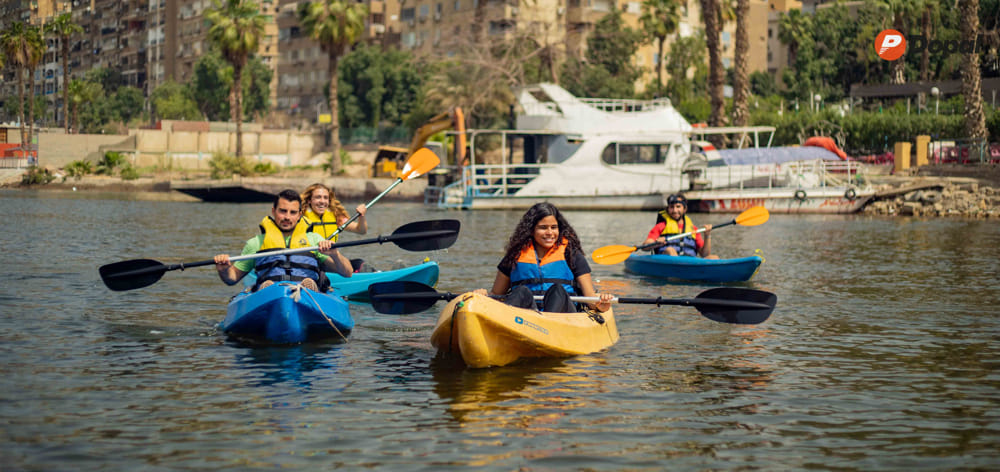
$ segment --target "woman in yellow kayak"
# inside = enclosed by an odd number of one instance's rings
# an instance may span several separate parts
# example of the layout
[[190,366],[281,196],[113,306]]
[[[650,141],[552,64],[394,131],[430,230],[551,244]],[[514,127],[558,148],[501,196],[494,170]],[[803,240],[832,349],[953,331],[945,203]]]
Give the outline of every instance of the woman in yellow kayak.
[[[522,308],[539,308],[543,311],[565,313],[579,311],[568,296],[575,295],[599,297],[600,301],[588,307],[603,312],[610,308],[613,295],[597,293],[593,285],[591,270],[577,235],[574,230],[555,206],[545,201],[534,205],[524,214],[507,243],[504,256],[497,267],[498,271],[490,295],[505,296],[505,303]],[[534,302],[534,295],[544,295],[544,300],[540,305]],[[486,289],[480,289],[475,292],[486,296]]]
[[[322,184],[316,183],[309,186],[301,195],[303,205],[302,220],[308,227],[307,231],[317,233],[336,243],[339,237],[335,235],[339,226],[351,218],[344,207],[335,197],[333,190]],[[356,209],[359,215],[357,219],[343,229],[359,234],[366,234],[368,228],[365,214],[367,209],[364,204],[360,204]],[[363,264],[362,259],[352,259],[351,262],[354,267],[355,272],[361,271]]]

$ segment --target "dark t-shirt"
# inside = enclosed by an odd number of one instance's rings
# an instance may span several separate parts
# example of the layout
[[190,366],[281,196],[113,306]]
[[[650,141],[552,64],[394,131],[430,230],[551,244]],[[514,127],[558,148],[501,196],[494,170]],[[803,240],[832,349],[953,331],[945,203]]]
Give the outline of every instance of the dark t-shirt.
[[[577,252],[567,261],[571,269],[574,276],[574,279],[582,275],[591,273],[591,269],[585,255],[581,252]],[[498,264],[497,269],[502,273],[509,278],[511,274],[513,267],[502,267]]]

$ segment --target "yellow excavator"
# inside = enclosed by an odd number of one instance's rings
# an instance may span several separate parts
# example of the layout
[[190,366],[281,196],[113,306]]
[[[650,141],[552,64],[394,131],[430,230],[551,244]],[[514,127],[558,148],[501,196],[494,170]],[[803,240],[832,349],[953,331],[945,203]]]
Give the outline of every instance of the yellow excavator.
[[382,177],[397,178],[409,155],[422,147],[427,147],[436,153],[444,164],[448,162],[447,155],[444,145],[440,143],[428,143],[427,140],[433,135],[444,130],[453,129],[456,133],[454,156],[456,156],[456,163],[461,163],[465,153],[465,140],[464,115],[461,109],[456,106],[453,110],[439,114],[431,118],[414,133],[409,148],[390,146],[380,146],[373,163],[371,177]]

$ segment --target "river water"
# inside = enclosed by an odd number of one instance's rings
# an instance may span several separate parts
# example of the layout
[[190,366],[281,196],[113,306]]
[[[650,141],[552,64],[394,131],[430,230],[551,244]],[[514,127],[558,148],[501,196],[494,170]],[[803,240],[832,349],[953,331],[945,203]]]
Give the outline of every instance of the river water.
[[[711,322],[689,308],[616,305],[621,340],[608,350],[591,355],[471,371],[437,360],[429,339],[437,313],[385,316],[360,303],[351,307],[357,326],[347,343],[277,348],[250,347],[229,342],[215,328],[234,289],[221,284],[211,266],[168,272],[152,287],[115,293],[102,286],[97,267],[124,259],[149,258],[169,263],[205,260],[217,253],[237,254],[270,205],[133,201],[127,196],[0,191],[4,269],[0,274],[0,458],[2,470],[328,470],[332,468],[406,470],[749,470],[984,470],[1000,468],[1000,224],[996,221],[776,215],[759,227],[731,226],[713,233],[713,248],[724,258],[761,252],[767,261],[747,287],[776,292],[779,305],[768,322],[752,327]],[[370,234],[345,239],[367,238],[419,219],[456,218],[464,225],[457,244],[445,251],[412,254],[390,244],[352,247],[344,252],[386,269],[430,257],[442,266],[438,290],[456,292],[491,285],[502,247],[522,212],[448,212],[383,201],[370,211]],[[656,219],[652,213],[566,212],[588,251],[604,245],[639,243]],[[692,297],[712,285],[678,285],[626,274],[620,265],[593,267],[600,290],[631,297]],[[723,223],[733,215],[694,215],[696,222]]]

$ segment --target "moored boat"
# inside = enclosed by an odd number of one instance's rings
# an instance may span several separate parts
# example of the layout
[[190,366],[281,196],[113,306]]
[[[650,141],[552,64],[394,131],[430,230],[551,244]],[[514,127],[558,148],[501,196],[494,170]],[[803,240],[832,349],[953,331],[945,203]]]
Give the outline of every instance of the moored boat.
[[[832,144],[806,141],[802,146],[770,147],[776,128],[768,126],[738,127],[692,127],[667,99],[637,100],[578,98],[556,84],[537,84],[524,87],[517,94],[521,112],[517,115],[515,129],[473,129],[464,131],[468,139],[468,160],[457,160],[453,173],[426,187],[424,201],[441,207],[477,210],[524,209],[543,199],[565,210],[656,210],[664,207],[667,196],[679,192],[692,192],[687,199],[698,204],[691,211],[736,212],[761,204],[774,213],[850,213],[858,211],[876,193],[861,175],[865,169]],[[730,137],[734,149],[717,149],[707,139],[717,134]]]
[[753,277],[763,262],[763,258],[757,255],[742,258],[724,259],[706,259],[698,257],[680,256],[673,256],[662,254],[633,254],[625,260],[625,270],[634,274],[680,280],[707,282],[731,282],[748,281]]
[[513,307],[486,296],[474,294],[470,292],[456,297],[443,308],[431,337],[431,342],[442,355],[459,355],[467,366],[477,368],[506,365],[523,358],[556,357],[566,357],[591,353],[604,349],[616,343],[619,337],[612,309],[595,316],[587,312],[571,313],[540,313],[534,310]]
[[290,282],[279,282],[254,292],[240,291],[229,303],[225,319],[218,326],[227,335],[244,340],[274,344],[296,344],[305,342],[327,340],[346,340],[355,325],[350,315],[347,302],[338,296],[315,292]]
[[[368,301],[368,287],[374,283],[396,281],[408,281],[419,282],[431,286],[435,286],[439,276],[439,267],[436,261],[426,261],[410,266],[392,270],[369,272],[361,272],[353,273],[349,278],[330,272],[325,272],[330,284],[330,293],[356,301]],[[255,272],[250,272],[244,279],[244,286],[253,286],[256,282]]]

